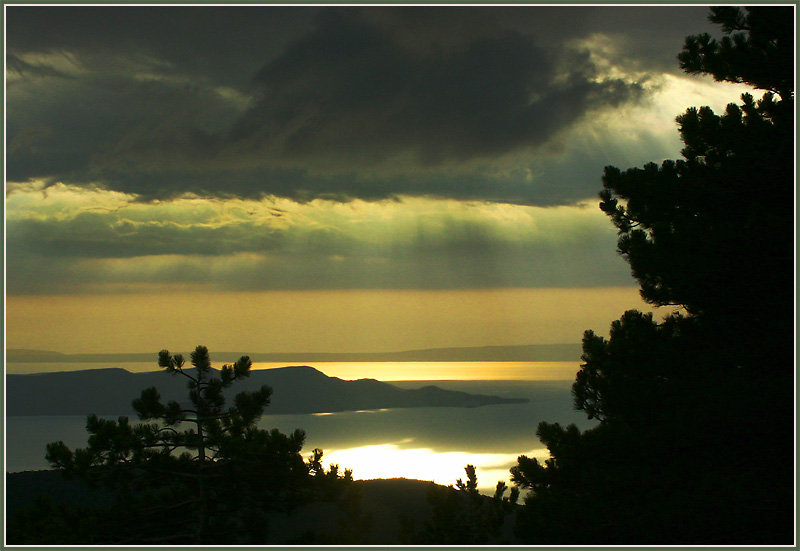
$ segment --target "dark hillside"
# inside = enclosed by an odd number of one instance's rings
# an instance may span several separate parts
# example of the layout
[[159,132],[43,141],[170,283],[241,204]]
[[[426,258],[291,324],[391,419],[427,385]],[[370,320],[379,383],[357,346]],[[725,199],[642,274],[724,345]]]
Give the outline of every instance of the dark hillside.
[[[357,511],[359,515],[367,515],[368,521],[361,526],[364,530],[359,542],[368,545],[395,545],[403,543],[401,536],[403,529],[400,519],[401,515],[413,521],[418,528],[431,518],[431,508],[426,499],[431,482],[398,478],[355,481],[356,490],[361,496]],[[110,502],[110,496],[100,491],[89,491],[78,481],[66,481],[58,471],[28,471],[20,473],[10,473],[6,474],[7,500],[6,518],[11,521],[20,508],[32,505],[36,494],[51,496],[55,502],[71,505],[88,506],[103,505]],[[269,523],[269,545],[335,543],[340,526],[352,516],[334,503],[316,502],[288,514],[272,513]],[[514,543],[509,521],[501,540]],[[13,544],[14,534],[10,534],[8,543]]]
[[[295,366],[253,371],[250,377],[238,383],[236,391],[252,391],[263,385],[272,386],[274,393],[266,414],[310,413],[409,407],[476,407],[494,404],[525,403],[527,399],[504,398],[445,390],[431,386],[418,389],[401,389],[391,384],[369,379],[350,381],[328,376],[312,367]],[[179,375],[171,375],[164,372],[132,373],[120,368],[110,368],[25,375],[7,375],[7,414],[12,416],[27,415],[86,415],[92,413],[103,416],[132,415],[131,401],[139,396],[144,388],[155,386],[165,400],[185,400],[185,379]]]
[[[581,353],[580,345],[576,343],[552,344],[441,348],[423,349],[394,352],[338,353],[323,352],[301,353],[283,353],[279,352],[257,353],[225,352],[215,353],[215,357],[228,362],[234,361],[243,355],[249,355],[253,362],[361,362],[402,361],[579,361]],[[65,354],[50,351],[17,349],[7,349],[6,354],[8,362],[103,363],[110,365],[132,362],[152,362],[155,358],[153,353],[113,353]]]

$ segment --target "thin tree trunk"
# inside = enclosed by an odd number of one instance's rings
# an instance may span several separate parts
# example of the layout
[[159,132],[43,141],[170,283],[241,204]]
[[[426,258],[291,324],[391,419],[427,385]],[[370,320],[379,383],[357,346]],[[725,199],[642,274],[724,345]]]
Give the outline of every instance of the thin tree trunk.
[[196,422],[197,426],[198,442],[198,485],[199,513],[197,532],[197,539],[198,543],[205,543],[206,535],[208,531],[209,511],[205,485],[205,464],[206,460],[205,445],[205,440],[202,423],[206,413],[203,401],[202,387],[203,383],[202,377],[202,373],[198,373],[197,405],[198,413]]

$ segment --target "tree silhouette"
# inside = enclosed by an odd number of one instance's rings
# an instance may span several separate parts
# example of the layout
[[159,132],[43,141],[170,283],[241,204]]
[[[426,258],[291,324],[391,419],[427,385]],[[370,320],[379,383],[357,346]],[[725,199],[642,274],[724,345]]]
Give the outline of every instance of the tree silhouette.
[[206,347],[198,346],[191,355],[192,368],[184,368],[184,358],[164,350],[159,353],[158,365],[171,375],[186,378],[188,390],[188,403],[163,402],[156,387],[146,388],[132,404],[143,424],[131,424],[125,416],[113,421],[90,415],[87,420],[88,447],[72,451],[62,442],[48,444],[46,457],[55,468],[116,493],[118,512],[126,518],[96,537],[110,543],[215,543],[260,542],[266,537],[266,513],[271,510],[290,510],[305,501],[329,497],[342,489],[340,482],[353,480],[349,469],[340,474],[337,465],[326,471],[321,465],[322,451],[317,449],[306,464],[300,454],[306,436],[300,429],[286,435],[276,430],[259,429],[256,424],[269,402],[272,390],[265,385],[255,392],[241,392],[234,397],[233,405],[226,409],[224,392],[236,381],[249,376],[252,364],[248,357],[242,357],[232,365],[224,365],[216,376]]
[[770,543],[791,541],[793,433],[793,263],[794,149],[793,62],[793,15],[790,8],[713,8],[709,20],[721,25],[726,37],[718,42],[705,35],[689,37],[679,60],[686,72],[711,74],[715,79],[745,83],[768,91],[757,101],[748,93],[719,116],[707,107],[689,109],[677,119],[683,144],[682,159],[622,171],[614,167],[605,167],[600,207],[619,230],[618,250],[629,263],[647,303],[680,308],[659,323],[648,314],[630,310],[612,324],[608,340],[589,331],[584,334],[582,365],[572,389],[576,407],[601,422],[597,428],[580,433],[575,426],[541,423],[537,434],[552,453],[545,465],[522,455],[512,471],[512,481],[529,491],[519,525],[520,536],[538,543]]
[[785,99],[790,99],[793,94],[794,51],[793,12],[790,6],[778,7],[749,6],[744,13],[738,8],[728,6],[711,8],[710,21],[721,26],[725,35],[719,42],[706,33],[688,37],[683,52],[678,55],[681,68],[692,74],[707,74],[713,76],[716,80],[748,84],[758,89],[768,90],[780,95]]
[[497,483],[495,493],[491,498],[480,494],[478,490],[476,468],[472,465],[465,466],[466,482],[459,477],[454,486],[440,486],[431,482],[427,494],[427,501],[431,508],[431,519],[425,522],[418,532],[409,518],[401,519],[404,525],[403,543],[434,545],[483,545],[500,540],[504,522],[514,513],[519,495],[518,488],[512,488],[509,496],[504,496],[508,486],[502,481]]

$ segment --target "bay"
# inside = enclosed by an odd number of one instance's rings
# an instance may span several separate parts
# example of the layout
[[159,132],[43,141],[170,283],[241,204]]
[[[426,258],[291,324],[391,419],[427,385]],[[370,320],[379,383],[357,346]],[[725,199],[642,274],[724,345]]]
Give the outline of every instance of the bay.
[[[385,366],[385,373],[396,376],[398,367],[410,375],[424,369],[430,376],[445,374],[445,380],[434,379],[390,381],[401,388],[417,388],[430,384],[451,390],[508,397],[528,398],[528,403],[487,406],[475,408],[411,408],[296,415],[270,415],[269,408],[259,424],[263,428],[276,428],[286,433],[300,428],[307,433],[303,452],[307,457],[315,447],[325,450],[324,463],[352,469],[355,479],[404,477],[453,484],[457,478],[464,478],[464,468],[468,463],[476,466],[481,490],[490,494],[498,480],[508,481],[508,470],[522,454],[543,459],[549,455],[535,434],[539,422],[575,423],[583,429],[593,426],[583,413],[574,411],[570,391],[577,365],[568,362],[570,366],[557,366],[563,372],[571,370],[572,376],[546,380],[461,380],[452,378],[454,366]],[[86,446],[85,418],[78,416],[51,417],[6,417],[5,472],[45,469],[49,467],[44,458],[46,443],[61,440],[72,448]],[[511,367],[541,373],[550,367],[529,365]],[[316,367],[330,376],[338,376],[336,372],[317,362]],[[350,367],[350,376],[340,378],[358,378],[358,371]],[[496,366],[496,375],[511,366]],[[465,362],[504,364],[517,362]],[[523,362],[533,364],[551,362]]]

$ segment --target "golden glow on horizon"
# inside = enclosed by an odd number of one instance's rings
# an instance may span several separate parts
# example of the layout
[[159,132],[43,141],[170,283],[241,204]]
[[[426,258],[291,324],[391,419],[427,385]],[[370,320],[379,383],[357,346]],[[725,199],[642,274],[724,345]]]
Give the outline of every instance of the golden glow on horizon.
[[[580,362],[492,362],[488,361],[418,362],[305,362],[298,355],[299,361],[290,363],[312,366],[330,377],[336,377],[346,380],[354,380],[366,378],[387,381],[488,380],[517,380],[521,381],[574,380],[576,372],[580,369]],[[268,369],[288,366],[289,362],[275,363],[257,362],[253,364],[253,369]]]
[[438,291],[396,290],[298,291],[90,295],[11,296],[6,299],[6,347],[75,353],[120,353],[155,352],[162,349],[187,351],[202,343],[210,348],[214,362],[231,360],[214,356],[214,352],[390,352],[425,348],[562,343],[579,343],[584,330],[591,329],[600,334],[607,334],[610,323],[628,309],[653,310],[640,299],[637,287],[575,289],[509,289]]
[[50,350],[66,353],[120,353],[191,349],[202,343],[213,351],[282,352],[382,352],[440,347],[579,342],[585,328],[605,335],[611,322],[629,308],[652,309],[642,302],[635,287],[577,289],[512,289],[445,291],[327,291],[196,293],[45,296],[7,296],[7,347]]
[[548,458],[550,454],[545,447],[514,454],[450,452],[439,452],[426,448],[412,448],[413,442],[403,442],[372,445],[346,449],[325,451],[323,462],[327,465],[338,464],[341,470],[348,468],[352,469],[354,478],[361,480],[399,478],[430,480],[443,485],[453,485],[458,478],[467,479],[463,468],[468,464],[475,465],[479,488],[486,493],[492,493],[498,481],[503,480],[509,485],[509,469],[517,463],[517,457],[522,454],[542,460]]
[[[308,365],[328,376],[350,381],[361,379],[374,379],[385,382],[404,381],[573,381],[580,367],[580,361],[568,362],[319,362],[298,360],[283,362],[253,362],[253,369],[273,369],[297,365]],[[118,367],[135,374],[159,370],[153,352],[153,362],[112,363],[84,362],[67,363],[11,362],[6,365],[6,374],[42,373],[58,371],[72,371]],[[213,362],[217,369],[226,363],[233,363],[233,358]],[[316,413],[313,415],[333,415],[330,413]]]
[[[581,362],[491,362],[487,361],[465,362],[333,362],[303,361],[301,355],[296,361],[274,362],[256,362],[252,365],[255,370],[280,368],[289,366],[308,365],[330,377],[336,377],[344,380],[373,379],[385,382],[418,381],[471,381],[484,380],[543,381],[573,381]],[[65,363],[12,362],[6,364],[6,374],[22,374],[118,367],[134,373],[159,371],[154,353],[152,362],[108,363],[87,362]],[[220,359],[212,364],[218,368],[225,363],[233,363],[233,358]],[[315,413],[320,416],[329,415],[333,413]]]

